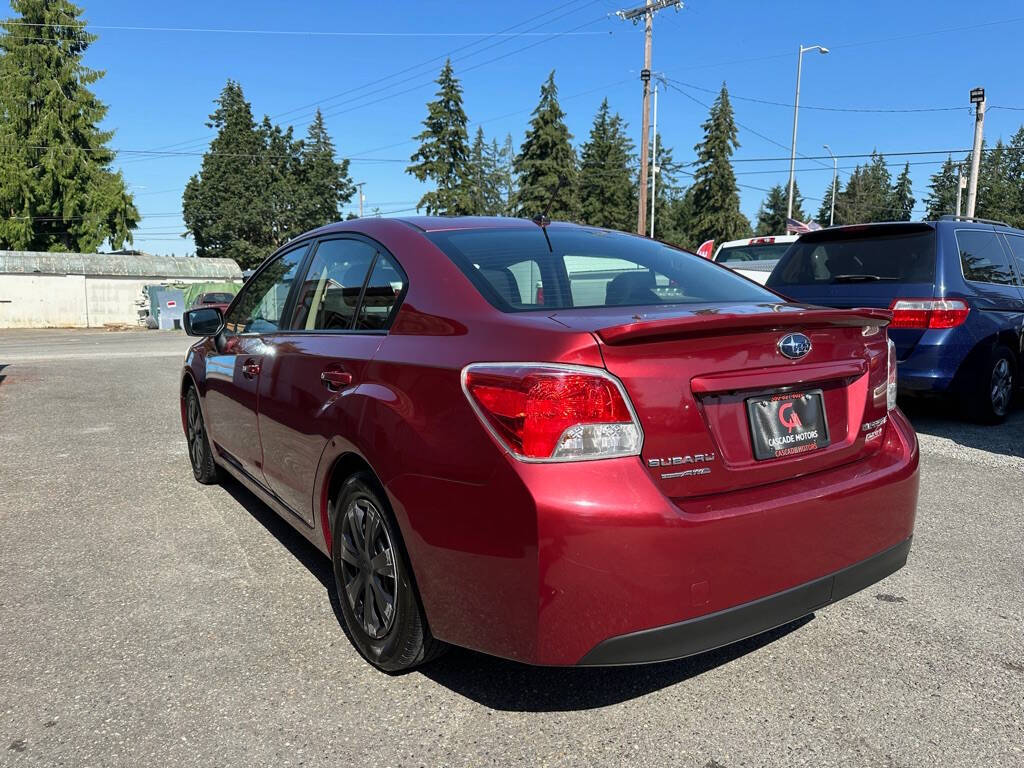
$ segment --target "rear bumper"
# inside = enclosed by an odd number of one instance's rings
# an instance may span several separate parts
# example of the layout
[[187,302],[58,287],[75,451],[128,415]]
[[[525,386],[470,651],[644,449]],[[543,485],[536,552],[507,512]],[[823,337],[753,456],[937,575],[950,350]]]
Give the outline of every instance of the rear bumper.
[[793,621],[866,588],[898,570],[906,563],[912,539],[908,539],[876,555],[829,575],[763,598],[711,614],[673,624],[614,637],[601,642],[580,660],[579,665],[594,666],[637,664],[672,660],[708,651],[761,633]]

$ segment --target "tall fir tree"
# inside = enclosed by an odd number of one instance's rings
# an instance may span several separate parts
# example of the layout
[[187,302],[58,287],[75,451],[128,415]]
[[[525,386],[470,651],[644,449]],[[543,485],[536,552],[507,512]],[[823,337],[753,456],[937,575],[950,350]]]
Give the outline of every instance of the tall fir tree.
[[264,230],[258,241],[272,249],[304,231],[298,210],[298,197],[302,188],[297,177],[301,160],[302,144],[293,139],[293,130],[290,126],[285,130],[273,124],[268,116],[264,116],[258,130],[262,146],[262,156],[256,172],[261,177],[259,202],[263,211],[261,218]]
[[[677,207],[677,202],[682,192],[678,185],[679,164],[674,161],[672,149],[662,141],[658,133],[655,165],[657,169],[654,191],[655,202],[653,211],[654,221],[654,238],[674,244],[681,244],[685,239],[684,232],[678,227],[678,219],[674,214]],[[636,192],[633,196],[635,211],[636,203]]]
[[984,152],[980,165],[976,209],[976,216],[1005,222],[1013,226],[1019,226],[1018,213],[1021,195],[1019,178],[1014,179],[1012,175],[1013,168],[1010,159],[1010,153],[1000,138],[993,148]]
[[434,188],[423,195],[416,208],[424,208],[428,215],[463,215],[472,213],[468,135],[467,130],[467,117],[463,108],[462,87],[447,59],[436,81],[439,87],[435,100],[427,104],[427,116],[423,122],[424,130],[413,138],[421,144],[410,159],[412,163],[406,170],[421,182],[433,183]]
[[850,175],[843,190],[836,195],[836,224],[853,224],[891,220],[893,214],[891,177],[883,156],[873,151],[869,162],[862,166],[858,165]]
[[267,221],[268,209],[265,186],[268,176],[264,162],[267,154],[265,138],[255,124],[250,104],[245,100],[241,85],[229,79],[216,101],[217,108],[210,116],[209,128],[216,129],[217,133],[203,159],[199,173],[191,177],[185,188],[183,198],[183,217],[187,231],[193,235],[199,257],[232,257],[244,268],[257,266],[272,248],[272,238]]
[[539,103],[533,112],[528,131],[519,153],[514,160],[513,167],[519,183],[515,198],[516,215],[527,217],[537,216],[547,211],[551,219],[575,219],[578,213],[576,154],[571,143],[572,137],[564,121],[565,115],[558,102],[553,70],[541,88]]
[[[761,236],[785,234],[787,225],[788,197],[788,186],[779,184],[770,188],[765,199],[760,206],[755,235]],[[801,222],[805,221],[805,216],[802,206],[802,201],[798,186],[794,180],[794,197],[793,218]]]
[[632,230],[636,217],[635,200],[633,192],[632,145],[625,132],[625,125],[618,114],[611,115],[606,98],[602,103],[595,117],[588,141],[582,146],[579,174],[579,190],[580,214],[582,221],[590,225],[628,231]]
[[691,239],[698,242],[710,239],[722,241],[748,237],[751,232],[750,221],[741,213],[738,189],[730,158],[738,146],[737,131],[725,83],[711,108],[709,117],[703,124],[704,140],[695,146],[698,166],[692,188],[693,220],[689,228]]
[[942,216],[956,213],[956,206],[957,188],[960,172],[960,164],[954,162],[951,156],[948,156],[940,169],[931,176],[928,195],[925,199],[926,211],[925,218],[929,220],[936,220]]
[[87,32],[80,8],[65,0],[10,0],[15,16],[1,23],[0,52],[0,248],[21,250],[93,252],[108,239],[115,249],[132,240],[131,234],[140,218],[121,174],[112,170],[115,154],[107,145],[114,133],[98,128],[108,109],[90,89],[104,74],[83,66],[83,56],[96,37]]
[[504,142],[500,150],[497,173],[500,178],[500,185],[503,202],[502,216],[515,216],[515,200],[518,189],[514,166],[515,152],[511,134],[507,134]]
[[[837,217],[833,216],[832,200],[834,183],[830,179],[823,195],[816,218],[817,223],[823,227],[827,227],[831,224],[837,224],[841,223]],[[836,180],[835,185],[836,190],[838,190],[838,180]]]
[[357,190],[349,174],[349,162],[347,158],[337,159],[334,145],[327,131],[321,112],[318,107],[313,121],[307,129],[307,135],[301,146],[301,155],[297,171],[298,185],[297,218],[303,231],[325,225],[339,219],[339,209],[350,201]]
[[909,163],[906,163],[892,188],[889,206],[890,210],[888,218],[893,221],[910,221],[915,203],[910,176]]
[[495,164],[496,158],[484,135],[482,127],[478,127],[470,152],[469,166],[470,170],[470,210],[474,215],[493,216],[501,213],[502,206],[499,175]]

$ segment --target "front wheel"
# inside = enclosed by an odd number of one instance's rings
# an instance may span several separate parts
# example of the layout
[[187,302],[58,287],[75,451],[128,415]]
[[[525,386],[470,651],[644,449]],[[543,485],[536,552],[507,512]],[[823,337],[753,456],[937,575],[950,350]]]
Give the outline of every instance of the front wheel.
[[993,424],[1001,423],[1008,415],[1017,383],[1015,372],[1016,363],[1011,351],[1005,345],[997,345],[993,350],[985,366],[979,372],[979,378],[970,403],[971,412],[974,418],[982,423]]
[[191,466],[195,479],[202,484],[216,484],[220,479],[219,469],[215,463],[206,431],[198,395],[194,387],[189,387],[186,397],[186,435]]
[[358,473],[345,482],[336,498],[332,543],[333,570],[342,614],[350,637],[360,654],[376,667],[387,672],[403,671],[424,663],[439,654],[445,645],[431,637],[393,517],[374,478],[369,473]]

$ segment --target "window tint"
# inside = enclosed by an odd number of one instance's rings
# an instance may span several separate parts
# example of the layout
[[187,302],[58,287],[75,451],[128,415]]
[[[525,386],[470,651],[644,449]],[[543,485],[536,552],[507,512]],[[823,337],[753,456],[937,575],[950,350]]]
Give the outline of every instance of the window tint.
[[391,315],[398,298],[405,286],[405,277],[395,262],[385,254],[379,254],[365,289],[356,324],[356,330],[383,330],[389,326]]
[[782,243],[778,244],[750,245],[741,246],[722,247],[715,260],[720,263],[738,263],[756,261],[768,261],[780,259],[789,247],[791,243]]
[[298,269],[309,247],[303,246],[284,254],[265,267],[243,287],[240,298],[230,311],[225,323],[225,329],[230,333],[270,333],[279,330],[286,302]]
[[208,304],[221,303],[225,304],[230,303],[233,298],[232,293],[222,292],[216,292],[214,293],[209,293],[203,294],[201,303]]
[[994,231],[978,230],[959,230],[955,233],[965,280],[1003,284],[1011,284],[1015,281],[1005,252],[1000,244]]
[[786,256],[772,273],[767,282],[768,287],[799,285],[854,283],[883,281],[897,283],[934,283],[936,255],[934,230],[930,228],[901,234],[890,229],[881,228],[871,233],[855,230],[833,230],[817,237],[802,238],[792,245]]
[[352,328],[361,291],[377,249],[364,241],[353,239],[335,239],[320,242],[317,248],[298,297],[292,324],[292,329],[307,330],[347,330]]
[[1007,234],[1006,238],[1016,263],[1018,278],[1024,282],[1024,236],[1020,235],[1013,235]]
[[653,241],[621,233],[553,226],[544,233],[541,228],[515,229],[457,230],[431,233],[427,235],[463,271],[490,302],[503,311],[542,310],[600,306],[741,301],[774,302],[779,298],[733,273],[695,255]]

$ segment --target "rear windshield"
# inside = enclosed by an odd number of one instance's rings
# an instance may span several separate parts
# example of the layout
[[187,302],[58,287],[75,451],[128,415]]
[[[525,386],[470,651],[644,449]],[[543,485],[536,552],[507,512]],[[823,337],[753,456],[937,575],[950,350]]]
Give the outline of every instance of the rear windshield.
[[726,264],[759,261],[774,261],[780,259],[789,247],[790,243],[772,244],[723,246],[715,258],[717,262]]
[[696,255],[643,238],[601,230],[550,227],[546,234],[539,226],[535,229],[495,230],[462,230],[431,233],[427,235],[469,278],[485,298],[502,311],[549,310],[576,307],[631,306],[715,302],[779,301],[778,297],[755,284]]
[[203,295],[202,302],[207,304],[214,303],[230,303],[233,298],[232,294],[225,292],[221,293],[208,293]]
[[854,283],[884,281],[898,283],[934,283],[936,252],[934,229],[929,228],[902,233],[891,231],[877,233],[832,231],[825,239],[799,239],[772,274],[767,283],[769,287],[800,285]]

